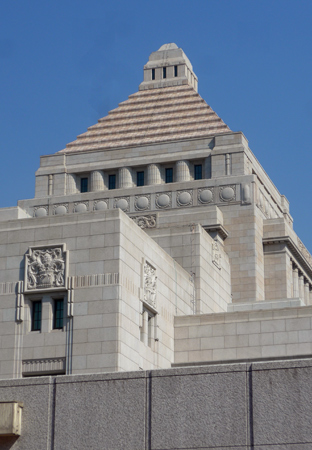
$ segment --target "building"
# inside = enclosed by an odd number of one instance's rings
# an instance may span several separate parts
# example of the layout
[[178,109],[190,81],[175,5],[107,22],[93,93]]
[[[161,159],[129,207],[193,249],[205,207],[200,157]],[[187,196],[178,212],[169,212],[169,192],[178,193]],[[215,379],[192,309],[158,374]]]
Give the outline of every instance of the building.
[[[276,188],[251,151],[243,132],[233,132],[197,93],[198,80],[186,55],[174,44],[167,44],[151,54],[144,68],[144,79],[138,91],[59,152],[42,157],[36,176],[35,199],[18,201],[18,207],[0,209],[1,270],[0,278],[0,395],[3,418],[20,414],[17,401],[23,403],[22,433],[2,431],[0,420],[0,448],[96,449],[105,440],[104,448],[203,449],[210,448],[271,449],[270,445],[285,445],[277,448],[310,449],[312,436],[304,427],[312,407],[295,392],[310,397],[308,372],[311,366],[312,305],[312,257],[294,231],[288,201]],[[282,408],[286,417],[296,404],[298,415],[288,423],[280,414],[280,424],[272,427],[272,420]],[[264,386],[269,377],[273,377],[270,394]],[[272,407],[267,414],[266,408],[274,397]],[[38,434],[38,422],[44,430]],[[293,370],[299,382],[293,381]]]

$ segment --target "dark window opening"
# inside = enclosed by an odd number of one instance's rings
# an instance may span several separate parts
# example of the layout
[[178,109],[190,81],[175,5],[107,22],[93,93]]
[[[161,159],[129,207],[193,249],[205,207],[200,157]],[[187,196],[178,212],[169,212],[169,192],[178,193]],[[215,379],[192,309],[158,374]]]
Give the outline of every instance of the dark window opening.
[[114,174],[110,175],[109,176],[109,187],[108,185],[109,190],[116,189],[116,175]]
[[166,168],[165,173],[165,182],[168,183],[174,182],[173,181],[173,168]]
[[166,67],[163,67],[163,78],[165,79],[167,75]]
[[137,186],[144,186],[144,171],[139,171],[141,172],[137,172]]
[[174,77],[178,77],[178,66],[174,66]]
[[88,178],[81,178],[81,193],[88,192]]
[[194,165],[194,178],[195,180],[199,180],[202,179],[202,165]]
[[152,80],[155,80],[155,70],[153,67],[152,72]]
[[53,325],[53,329],[62,329],[63,327],[63,319],[64,307],[64,303],[63,299],[56,299],[58,300],[54,300],[54,306]]
[[31,330],[34,331],[40,331],[41,329],[41,320],[42,302],[40,301],[36,301],[32,302],[32,325]]

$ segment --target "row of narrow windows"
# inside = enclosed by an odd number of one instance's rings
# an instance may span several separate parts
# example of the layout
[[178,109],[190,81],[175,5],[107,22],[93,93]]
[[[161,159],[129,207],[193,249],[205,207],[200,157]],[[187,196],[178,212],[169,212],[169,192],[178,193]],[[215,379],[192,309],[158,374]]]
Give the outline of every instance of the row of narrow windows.
[[[165,79],[167,78],[167,67],[163,67],[162,72],[162,78]],[[174,66],[174,77],[178,77],[178,65]],[[152,80],[155,80],[156,74],[156,70],[154,67],[152,70]]]
[[[64,324],[64,299],[55,299],[53,306],[53,320],[52,329],[62,329]],[[41,331],[42,315],[42,300],[32,301],[31,324],[31,331]]]
[[[138,171],[136,174],[136,183],[137,187],[145,185],[145,175],[144,171]],[[88,192],[89,188],[89,179],[86,177],[80,179],[80,191],[83,193]],[[116,180],[116,174],[110,174],[108,180],[108,190],[112,190],[117,188]],[[202,179],[202,166],[202,164],[194,165],[194,180],[198,180]],[[165,183],[171,183],[174,181],[173,176],[173,168],[165,168]]]

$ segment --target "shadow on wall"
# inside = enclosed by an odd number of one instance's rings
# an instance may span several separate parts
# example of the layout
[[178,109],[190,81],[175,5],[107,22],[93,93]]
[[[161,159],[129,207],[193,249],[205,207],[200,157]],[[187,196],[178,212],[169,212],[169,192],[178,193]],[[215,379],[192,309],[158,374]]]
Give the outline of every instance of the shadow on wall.
[[8,450],[12,449],[15,443],[19,437],[20,436],[12,436],[8,437],[1,437],[0,440],[0,449],[3,450]]

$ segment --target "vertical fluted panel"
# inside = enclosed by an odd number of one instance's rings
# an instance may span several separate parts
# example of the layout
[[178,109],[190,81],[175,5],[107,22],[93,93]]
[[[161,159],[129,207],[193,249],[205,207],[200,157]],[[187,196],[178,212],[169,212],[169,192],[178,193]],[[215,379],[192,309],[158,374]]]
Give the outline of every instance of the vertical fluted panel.
[[161,184],[161,175],[160,166],[157,164],[149,164],[147,168],[147,184],[150,185]]
[[305,305],[309,305],[309,283],[306,279],[304,285],[304,295]]
[[129,188],[133,186],[132,176],[132,172],[131,168],[127,167],[123,167],[119,169],[119,188]]
[[104,178],[104,176],[103,171],[97,170],[91,172],[91,191],[101,191],[105,189]]
[[77,179],[75,174],[67,174],[67,188],[66,190],[67,194],[72,194],[77,193]]
[[190,181],[190,171],[189,162],[184,160],[180,160],[182,161],[177,161],[176,166],[176,180],[177,182],[181,182]]

